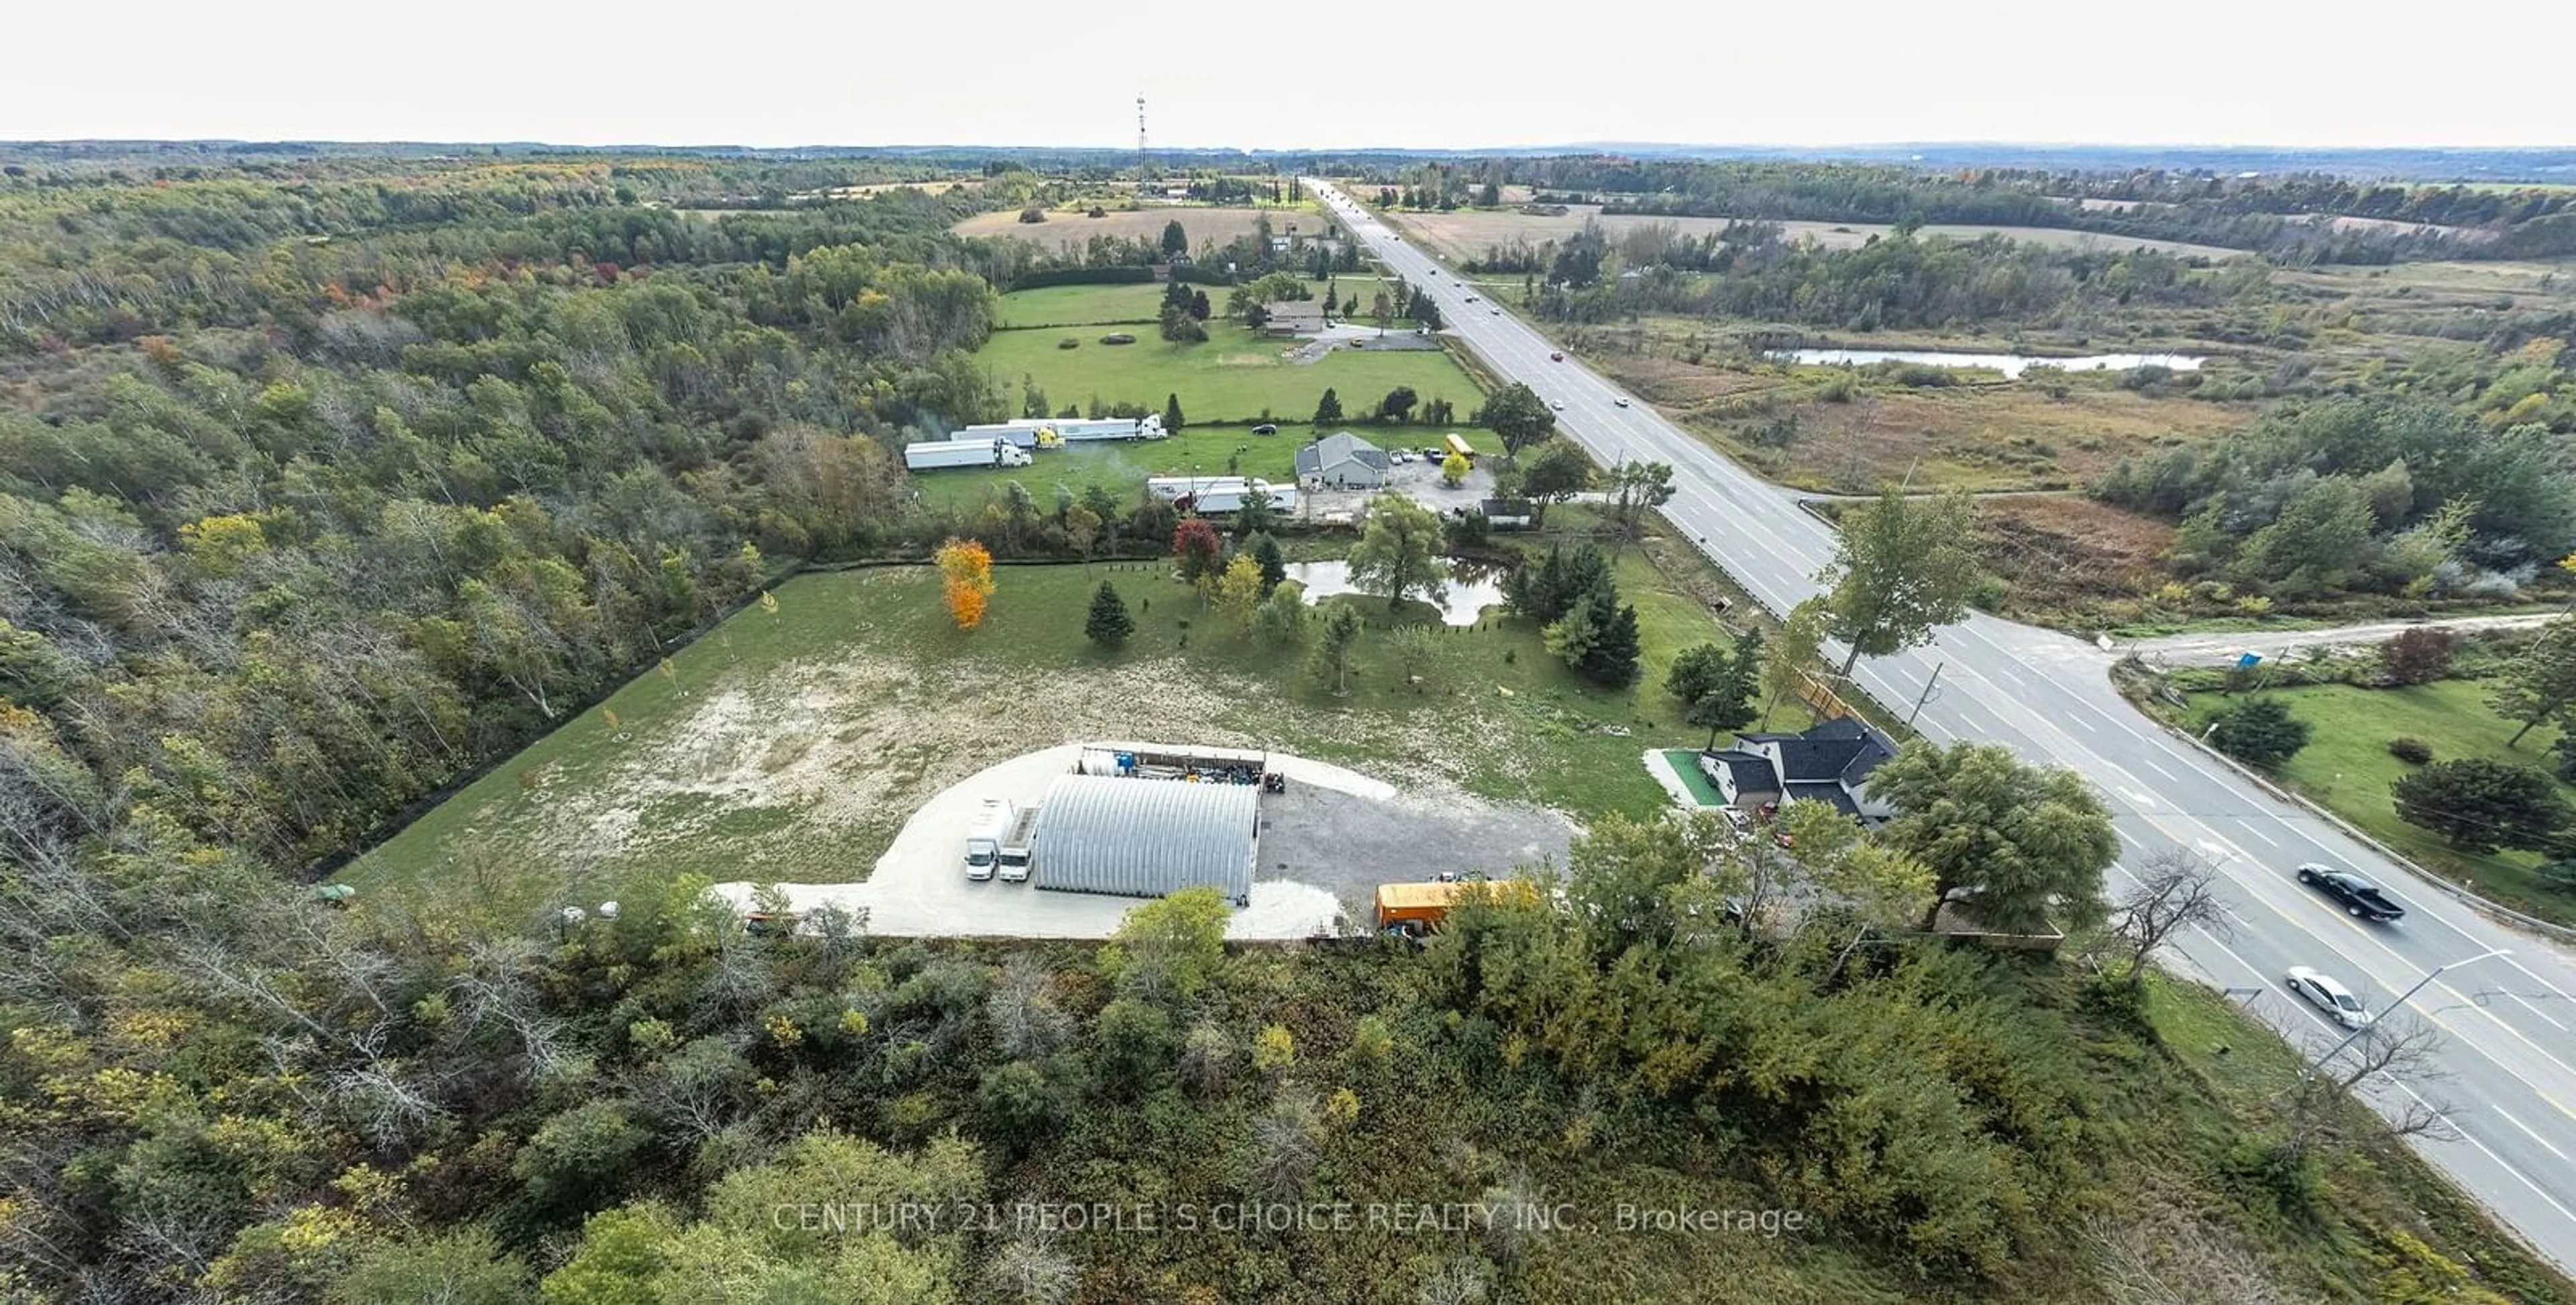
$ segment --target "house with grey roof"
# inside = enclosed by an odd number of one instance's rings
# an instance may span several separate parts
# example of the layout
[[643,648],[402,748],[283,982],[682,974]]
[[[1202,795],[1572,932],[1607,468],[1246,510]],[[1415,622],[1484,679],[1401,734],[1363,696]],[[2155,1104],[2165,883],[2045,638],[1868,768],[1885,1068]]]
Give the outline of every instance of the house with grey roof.
[[1880,823],[1896,814],[1893,806],[1866,793],[1868,774],[1897,752],[1893,741],[1861,721],[1849,717],[1830,720],[1801,733],[1738,734],[1734,747],[1704,751],[1699,758],[1699,768],[1731,806],[1752,811],[1766,804],[1801,800],[1822,801],[1865,823]]
[[1284,300],[1264,304],[1263,331],[1275,335],[1313,335],[1321,333],[1326,326],[1322,303],[1312,300]]
[[1314,488],[1351,489],[1378,489],[1385,483],[1389,461],[1385,452],[1350,432],[1343,431],[1316,441],[1298,450],[1294,464],[1300,482]]

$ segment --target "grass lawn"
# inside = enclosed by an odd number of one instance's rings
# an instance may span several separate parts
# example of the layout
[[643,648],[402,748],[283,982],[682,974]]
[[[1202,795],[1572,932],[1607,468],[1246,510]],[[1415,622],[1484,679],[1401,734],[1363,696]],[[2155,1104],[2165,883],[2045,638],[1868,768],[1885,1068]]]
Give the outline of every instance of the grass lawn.
[[[2524,851],[2475,856],[2453,849],[2441,838],[2398,819],[2388,789],[2409,767],[2386,751],[2390,738],[2410,735],[2431,744],[2436,760],[2476,756],[2549,770],[2553,727],[2537,727],[2512,751],[2503,746],[2518,726],[2500,719],[2485,703],[2492,687],[2477,680],[2446,680],[2407,688],[2365,689],[2340,684],[2269,690],[2290,704],[2292,714],[2312,727],[2311,741],[2284,767],[2283,779],[2418,863],[2521,911],[2563,923],[2576,924],[2576,901],[2540,886],[2532,871],[2545,858]],[[2205,729],[2210,715],[2232,699],[2216,692],[2191,695],[2192,729]],[[2561,784],[2561,794],[2576,802],[2576,792]]]
[[[1371,624],[1352,659],[1350,696],[1338,699],[1302,675],[1303,648],[1273,649],[1241,636],[1158,563],[1002,567],[982,628],[961,634],[947,622],[935,573],[916,566],[808,573],[779,586],[775,614],[753,607],[532,746],[352,865],[344,877],[362,885],[430,874],[482,878],[500,890],[649,865],[661,873],[822,882],[859,879],[922,800],[988,765],[1032,749],[1088,737],[1137,737],[1272,747],[1353,765],[1396,783],[1551,806],[1586,820],[1614,811],[1644,816],[1669,800],[1638,760],[1640,747],[1700,741],[1660,682],[1682,647],[1725,635],[1702,603],[1667,588],[1653,565],[1632,549],[1617,568],[1623,592],[1639,607],[1648,674],[1635,689],[1611,690],[1577,679],[1546,653],[1536,628],[1492,612],[1479,626],[1448,631],[1410,686],[1384,635],[1395,626],[1433,621],[1430,608],[1349,597]],[[1081,634],[1088,601],[1104,579],[1125,595],[1139,628],[1122,652],[1100,653]]]
[[[1000,296],[995,326],[1001,329],[1029,329],[1059,326],[1157,323],[1166,286],[1160,282],[1125,284],[1052,286],[1015,291]],[[1330,284],[1345,299],[1355,290],[1364,295],[1374,294],[1382,279],[1369,275],[1343,274],[1329,283],[1306,281],[1314,298],[1320,299]],[[1208,293],[1212,307],[1221,313],[1233,288],[1225,286],[1193,286]]]
[[[1136,344],[1100,345],[1098,329],[997,331],[974,359],[1008,392],[1030,377],[1053,406],[1130,403],[1160,411],[1167,396],[1176,394],[1188,419],[1203,422],[1264,420],[1264,412],[1285,420],[1311,416],[1324,389],[1334,388],[1346,411],[1366,411],[1397,386],[1411,386],[1421,399],[1448,398],[1463,416],[1480,402],[1480,391],[1464,370],[1442,350],[1375,351],[1340,347],[1313,364],[1290,363],[1298,342],[1264,338],[1235,322],[1210,322],[1210,341],[1192,346],[1162,341],[1151,329],[1134,331]],[[1081,341],[1076,349],[1058,347],[1065,337]]]

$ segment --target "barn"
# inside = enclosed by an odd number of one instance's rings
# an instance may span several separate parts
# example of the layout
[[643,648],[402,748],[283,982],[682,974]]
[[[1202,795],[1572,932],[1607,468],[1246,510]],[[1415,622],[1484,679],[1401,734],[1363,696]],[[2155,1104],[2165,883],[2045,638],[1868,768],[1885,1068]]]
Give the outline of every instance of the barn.
[[1258,852],[1258,785],[1078,775],[1058,777],[1044,799],[1032,839],[1035,884],[1041,889],[1156,898],[1191,886],[1211,886],[1236,905],[1247,904]]

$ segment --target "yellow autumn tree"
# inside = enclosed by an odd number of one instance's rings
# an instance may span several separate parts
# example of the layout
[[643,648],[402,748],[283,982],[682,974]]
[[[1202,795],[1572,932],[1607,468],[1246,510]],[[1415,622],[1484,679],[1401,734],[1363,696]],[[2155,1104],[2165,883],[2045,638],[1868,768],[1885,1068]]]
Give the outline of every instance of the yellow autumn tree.
[[936,552],[935,561],[943,579],[945,600],[956,626],[962,630],[971,630],[979,625],[988,600],[996,588],[989,550],[978,541],[951,538]]

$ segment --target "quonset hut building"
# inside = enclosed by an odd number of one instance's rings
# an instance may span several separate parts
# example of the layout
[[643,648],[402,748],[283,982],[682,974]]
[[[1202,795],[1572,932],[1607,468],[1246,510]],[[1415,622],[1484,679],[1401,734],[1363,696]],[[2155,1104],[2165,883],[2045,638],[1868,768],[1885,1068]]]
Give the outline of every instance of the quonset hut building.
[[1258,854],[1258,786],[1068,774],[1056,780],[1045,797],[1033,835],[1035,883],[1040,889],[1156,898],[1191,886],[1212,886],[1236,906],[1247,905]]

